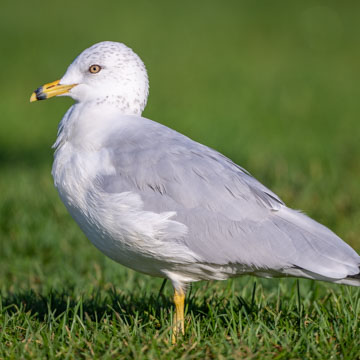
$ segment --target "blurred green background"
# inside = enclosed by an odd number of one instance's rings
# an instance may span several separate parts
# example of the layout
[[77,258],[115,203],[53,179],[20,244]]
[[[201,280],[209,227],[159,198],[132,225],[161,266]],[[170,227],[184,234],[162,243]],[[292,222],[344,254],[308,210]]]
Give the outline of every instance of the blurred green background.
[[[41,358],[69,353],[68,358],[92,358],[91,344],[100,348],[99,353],[121,349],[137,358],[146,357],[143,345],[152,343],[157,355],[158,318],[167,342],[171,307],[169,303],[161,305],[149,296],[158,292],[161,281],[136,273],[110,261],[90,244],[60,202],[51,179],[52,149],[59,121],[72,102],[68,97],[30,104],[29,99],[33,90],[43,84],[60,78],[73,59],[84,49],[99,41],[110,40],[123,42],[140,55],[149,70],[150,95],[144,116],[169,126],[222,152],[241,165],[274,191],[290,206],[304,211],[336,232],[360,252],[360,85],[360,1],[269,1],[265,0],[231,1],[190,0],[176,1],[16,1],[2,0],[0,15],[0,63],[1,67],[0,128],[0,306],[3,310],[0,314],[0,358]],[[292,309],[296,308],[294,280],[258,280],[255,301],[265,312],[264,330],[258,331],[260,314],[251,325],[245,318],[237,323],[253,331],[253,336],[233,334],[229,343],[228,324],[210,331],[208,318],[235,321],[227,300],[231,298],[234,304],[250,301],[254,279],[244,278],[209,284],[201,283],[194,286],[197,297],[190,297],[191,334],[197,331],[203,343],[194,350],[192,336],[187,347],[203,358],[208,357],[209,349],[214,355],[234,351],[231,341],[242,341],[245,350],[256,354],[258,342],[272,359],[274,353],[292,351],[298,327],[286,324],[293,319]],[[352,302],[354,296],[347,287],[301,281],[306,315],[320,331],[320,338],[312,328],[299,339],[305,355],[312,346],[322,359],[331,349],[337,358],[339,345],[351,352],[358,340],[353,338],[358,332]],[[85,328],[81,321],[73,328],[77,310],[71,315],[66,309],[75,301],[93,317],[104,315],[98,326],[87,319]],[[128,311],[129,328],[118,321],[118,314],[111,306],[123,306]],[[348,328],[339,323],[334,327],[321,319],[334,313],[332,306],[338,306],[331,324],[337,319],[348,319]],[[284,306],[283,325],[271,330],[282,298]],[[327,303],[334,290],[347,305],[342,306],[336,298]],[[103,335],[108,323],[118,335]],[[64,323],[72,329],[74,334],[65,339]],[[165,289],[166,296],[172,294],[169,284]],[[60,315],[58,320],[51,320],[52,314]],[[111,295],[113,285],[119,295]],[[209,300],[221,306],[207,305]],[[312,310],[313,299],[318,312]],[[350,311],[344,317],[344,306]],[[319,341],[326,345],[319,350]],[[299,357],[295,349],[292,358]]]
[[0,62],[1,66],[0,129],[0,288],[3,294],[32,288],[40,292],[44,289],[72,287],[83,290],[87,287],[114,284],[125,291],[140,288],[156,292],[160,282],[127,270],[107,259],[93,248],[67,213],[53,186],[50,173],[53,152],[50,148],[56,138],[57,124],[73,100],[62,98],[30,104],[29,99],[32,91],[40,85],[60,78],[70,63],[82,50],[99,41],[110,40],[123,42],[136,51],[146,64],[150,80],[150,95],[144,116],[169,126],[224,153],[277,193],[289,206],[300,209],[331,228],[354,247],[360,251],[360,100],[360,21],[360,3],[356,1],[193,1],[53,1],[41,2],[4,0],[1,5],[0,20]]

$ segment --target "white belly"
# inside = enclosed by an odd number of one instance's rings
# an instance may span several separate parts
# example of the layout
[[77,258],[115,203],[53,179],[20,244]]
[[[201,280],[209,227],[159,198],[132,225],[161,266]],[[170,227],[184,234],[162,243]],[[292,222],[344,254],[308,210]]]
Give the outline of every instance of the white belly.
[[196,262],[196,256],[186,246],[168,239],[178,239],[186,235],[187,231],[186,226],[171,219],[175,212],[157,213],[143,210],[143,204],[139,195],[134,191],[127,191],[116,193],[106,193],[98,185],[96,181],[100,175],[114,175],[115,171],[109,159],[109,155],[105,149],[94,151],[81,151],[74,149],[70,143],[65,143],[56,152],[52,172],[54,179],[55,185],[63,202],[72,216],[86,235],[97,248],[114,260],[135,270],[155,276],[165,276],[169,270],[182,264],[190,264]]

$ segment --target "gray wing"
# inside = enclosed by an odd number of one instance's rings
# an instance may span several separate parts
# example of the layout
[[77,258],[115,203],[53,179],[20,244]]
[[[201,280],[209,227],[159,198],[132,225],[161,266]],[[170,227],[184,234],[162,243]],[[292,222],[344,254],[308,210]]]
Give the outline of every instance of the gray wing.
[[330,230],[300,213],[286,207],[279,197],[264,186],[243,169],[221,154],[184,136],[164,126],[143,118],[133,117],[131,126],[116,132],[107,139],[106,146],[116,170],[115,175],[101,177],[99,181],[103,190],[110,193],[134,191],[140,195],[144,203],[145,210],[158,212],[175,211],[176,215],[173,219],[188,226],[188,236],[181,240],[206,263],[223,265],[230,264],[242,265],[248,269],[262,269],[283,272],[289,268],[297,268],[332,278],[341,278],[359,273],[360,257],[345,243]]

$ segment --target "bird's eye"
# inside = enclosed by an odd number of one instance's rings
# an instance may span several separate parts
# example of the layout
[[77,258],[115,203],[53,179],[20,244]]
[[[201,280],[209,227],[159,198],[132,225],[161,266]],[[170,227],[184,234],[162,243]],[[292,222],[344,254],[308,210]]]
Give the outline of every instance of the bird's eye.
[[89,72],[93,74],[97,73],[101,70],[101,66],[94,64],[95,65],[91,65],[89,68]]

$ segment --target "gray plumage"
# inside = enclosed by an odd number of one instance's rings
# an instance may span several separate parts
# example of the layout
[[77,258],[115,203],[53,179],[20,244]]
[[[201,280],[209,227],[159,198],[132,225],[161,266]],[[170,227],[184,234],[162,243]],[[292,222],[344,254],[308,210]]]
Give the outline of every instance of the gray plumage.
[[[93,244],[108,256],[127,267],[152,275],[168,277],[181,295],[186,284],[193,281],[226,278],[248,273],[260,276],[297,276],[360,286],[359,266],[360,258],[355,251],[330,230],[301,213],[286,207],[280,198],[256,180],[246,171],[221,154],[153,121],[140,117],[148,97],[148,81],[145,67],[139,57],[122,43],[102,42],[91,47],[78,56],[57,85],[40,87],[51,96],[57,94],[70,96],[77,101],[66,114],[60,123],[52,174],[61,198],[70,213]],[[33,93],[32,99],[46,98],[46,94]]]
[[174,220],[186,225],[189,229],[188,236],[181,239],[186,246],[200,257],[204,263],[220,265],[234,265],[239,267],[238,273],[247,272],[291,275],[293,269],[302,269],[306,273],[316,273],[325,278],[338,279],[359,273],[360,258],[352,249],[330,230],[301,213],[287,208],[279,198],[240,167],[221,154],[184,136],[164,126],[146,119],[134,116],[129,121],[131,126],[109,136],[104,143],[117,174],[99,177],[99,183],[102,190],[111,193],[128,191],[138,193],[144,203],[144,210],[159,212],[176,211]]

